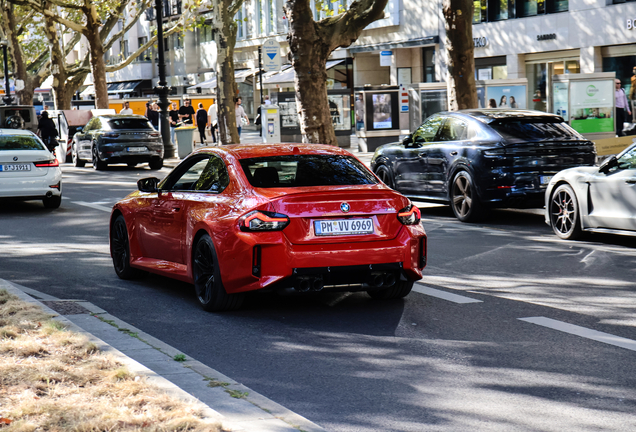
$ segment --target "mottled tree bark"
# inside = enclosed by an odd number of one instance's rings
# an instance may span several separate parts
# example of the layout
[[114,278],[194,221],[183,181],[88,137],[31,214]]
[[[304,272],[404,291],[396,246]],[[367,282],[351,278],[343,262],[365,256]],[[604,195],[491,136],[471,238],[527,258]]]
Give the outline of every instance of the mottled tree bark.
[[105,52],[100,33],[101,20],[95,7],[90,0],[84,0],[83,11],[86,17],[87,21],[83,34],[87,38],[89,45],[90,57],[95,95],[95,104],[97,109],[107,109],[109,108],[104,55]]
[[339,47],[345,48],[355,42],[365,27],[384,16],[384,9],[388,0],[357,0],[352,3],[347,11],[334,17],[330,17],[316,22],[313,17],[309,0],[287,0],[284,7],[289,24],[288,40],[290,47],[289,57],[296,73],[295,86],[297,107],[300,121],[303,142],[337,145],[337,141],[328,104],[326,80],[326,62],[332,52]]
[[445,20],[446,38],[445,45],[447,54],[448,74],[448,97],[450,110],[470,109],[478,107],[474,67],[474,48],[472,32],[472,21],[474,5],[472,0],[443,0],[443,12]]
[[[62,50],[55,22],[48,16],[44,14],[45,33],[49,41],[51,56],[51,72],[53,79],[52,90],[53,88],[55,109],[70,109],[70,98],[66,96],[67,90],[65,84],[68,77],[66,69],[65,55]],[[68,107],[63,106],[66,100],[68,100]],[[51,5],[48,4],[44,7],[51,9]]]
[[213,28],[215,29],[215,41],[217,45],[217,98],[219,135],[222,144],[233,144],[240,143],[236,121],[234,100],[237,94],[237,86],[235,81],[233,57],[238,28],[234,18],[244,0],[219,0],[214,4],[214,9],[220,12],[214,14]]

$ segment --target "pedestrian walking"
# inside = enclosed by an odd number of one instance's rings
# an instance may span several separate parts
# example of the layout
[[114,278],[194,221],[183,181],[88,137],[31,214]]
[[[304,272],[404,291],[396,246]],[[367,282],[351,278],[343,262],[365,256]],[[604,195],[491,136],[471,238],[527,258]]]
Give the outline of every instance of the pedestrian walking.
[[636,124],[636,67],[634,67],[633,70],[633,74],[631,78],[631,84],[629,94],[629,99],[631,100],[632,114],[632,122]]
[[243,123],[245,121],[245,125],[249,125],[249,119],[244,110],[242,106],[242,99],[243,98],[239,97],[235,99],[235,109],[236,123],[239,137],[240,137]]
[[181,121],[184,125],[193,125],[193,118],[195,114],[194,108],[191,106],[191,102],[188,98],[184,100],[184,106],[179,107],[179,117]]
[[151,123],[156,130],[159,130],[159,108],[157,102],[150,104],[148,108],[147,115],[148,118]]
[[203,108],[203,104],[199,102],[198,106],[198,110],[196,112],[196,125],[198,129],[200,136],[201,141],[201,145],[205,145],[205,139],[206,129],[208,122],[208,116],[207,111]]
[[176,137],[176,129],[179,125],[179,113],[176,102],[171,102],[171,108],[168,113],[169,117],[169,123],[170,127],[171,139],[173,145],[177,146]]
[[119,114],[126,115],[131,115],[133,114],[133,110],[130,108],[129,103],[130,102],[126,101],[122,104],[122,108],[119,113]]
[[217,143],[217,137],[218,119],[217,104],[213,103],[208,110],[208,126],[210,130],[212,137],[214,143]]
[[627,112],[631,117],[631,112],[627,98],[627,97],[624,91],[621,87],[621,82],[619,79],[615,79],[615,95],[616,117],[615,121],[616,125],[616,136],[623,136],[623,124],[626,118],[624,113]]

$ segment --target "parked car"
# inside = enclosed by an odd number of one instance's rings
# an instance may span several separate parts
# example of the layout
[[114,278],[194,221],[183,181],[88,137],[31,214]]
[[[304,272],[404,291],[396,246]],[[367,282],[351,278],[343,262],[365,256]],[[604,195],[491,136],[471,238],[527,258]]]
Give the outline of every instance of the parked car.
[[377,148],[371,162],[372,170],[389,186],[411,198],[424,201],[450,204],[455,215],[460,221],[469,222],[481,219],[492,207],[534,208],[543,206],[546,186],[556,172],[570,167],[595,164],[595,145],[583,137],[566,124],[562,117],[538,111],[523,110],[483,109],[439,113],[430,117],[401,143],[388,144]]
[[575,239],[581,237],[583,231],[636,235],[636,144],[633,144],[617,156],[608,157],[599,167],[581,167],[568,169],[555,174],[547,188],[545,206],[545,220],[552,228],[556,235],[564,239]]
[[35,107],[26,105],[0,105],[0,128],[15,129],[25,129],[36,133],[38,129],[38,119],[36,113]]
[[62,194],[62,174],[57,160],[38,137],[32,131],[11,129],[0,129],[0,200],[41,200],[46,208],[54,209],[60,207]]
[[327,290],[340,291],[365,291],[374,299],[402,298],[411,291],[414,281],[420,279],[426,262],[426,234],[420,223],[420,212],[407,198],[385,186],[373,173],[349,153],[336,147],[316,145],[284,145],[244,146],[239,145],[198,149],[177,166],[165,179],[148,178],[138,181],[139,189],[113,206],[110,224],[110,248],[115,270],[120,278],[129,279],[148,271],[194,284],[198,299],[204,309],[211,311],[238,308],[245,292],[256,290],[298,292]]
[[138,115],[97,115],[91,119],[83,130],[74,136],[72,152],[73,162],[76,167],[83,167],[87,161],[91,161],[95,170],[103,170],[110,164],[126,163],[130,167],[146,161],[151,169],[156,170],[163,167],[164,150],[160,133],[156,131],[145,117]]

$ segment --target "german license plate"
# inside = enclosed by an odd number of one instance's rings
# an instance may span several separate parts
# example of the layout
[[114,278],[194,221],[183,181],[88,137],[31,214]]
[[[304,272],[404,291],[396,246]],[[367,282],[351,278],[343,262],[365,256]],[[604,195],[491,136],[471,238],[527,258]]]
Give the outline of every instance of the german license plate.
[[374,234],[374,226],[372,218],[366,218],[362,219],[346,219],[324,220],[320,220],[314,221],[314,228],[316,236],[356,235],[369,234]]
[[541,185],[545,185],[549,183],[553,177],[554,176],[540,176],[540,179]]
[[8,172],[19,171],[31,171],[31,164],[6,164],[4,165],[0,165],[0,171]]
[[146,147],[128,147],[128,152],[132,152],[134,153],[138,152],[142,152],[146,151]]

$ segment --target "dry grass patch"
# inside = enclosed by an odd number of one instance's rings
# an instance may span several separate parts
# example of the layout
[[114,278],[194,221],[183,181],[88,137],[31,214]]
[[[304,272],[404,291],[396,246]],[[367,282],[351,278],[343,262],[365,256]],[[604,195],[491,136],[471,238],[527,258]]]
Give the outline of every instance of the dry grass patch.
[[3,432],[60,431],[88,432],[107,431],[221,431],[220,425],[202,419],[202,415],[194,406],[172,397],[146,383],[144,379],[132,374],[113,358],[100,352],[97,347],[83,336],[66,330],[60,322],[53,320],[37,306],[20,300],[5,290],[0,290],[0,428]]

